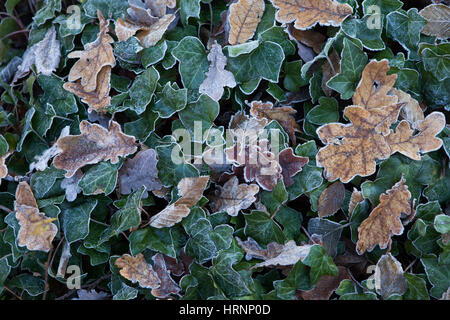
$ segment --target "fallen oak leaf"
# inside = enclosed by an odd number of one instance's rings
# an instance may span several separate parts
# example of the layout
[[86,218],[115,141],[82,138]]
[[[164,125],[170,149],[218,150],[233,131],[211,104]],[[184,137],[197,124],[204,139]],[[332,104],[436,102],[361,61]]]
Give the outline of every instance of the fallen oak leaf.
[[74,51],[68,54],[68,58],[79,58],[79,60],[74,64],[69,73],[68,80],[72,82],[80,79],[80,83],[85,92],[90,92],[95,90],[97,86],[97,77],[102,68],[106,66],[115,67],[115,60],[111,43],[114,42],[113,38],[107,34],[109,22],[104,18],[98,9],[97,13],[100,24],[100,30],[95,41],[84,45],[84,51]]
[[157,152],[153,149],[146,149],[148,150],[143,150],[137,153],[135,157],[131,159],[127,159],[119,171],[120,190],[122,194],[129,194],[142,186],[146,186],[146,191],[161,190],[162,185],[158,177],[157,162]]
[[202,83],[199,88],[199,92],[206,94],[211,97],[215,101],[219,101],[223,94],[225,86],[232,88],[236,86],[236,82],[233,74],[229,71],[225,69],[227,61],[226,56],[222,53],[222,48],[219,44],[215,43],[211,46],[211,50],[207,57],[211,64],[210,65],[209,69],[206,73],[206,78]]
[[291,40],[297,41],[313,49],[313,50],[317,55],[321,52],[323,44],[325,43],[327,38],[323,34],[313,30],[299,30],[295,28],[290,23],[286,30]]
[[160,287],[161,281],[151,265],[147,263],[145,259],[143,254],[140,253],[133,257],[128,254],[124,254],[115,261],[115,265],[120,269],[120,274],[125,278],[129,280],[134,283],[138,282],[140,287],[146,288],[150,288],[154,289]]
[[229,6],[226,27],[225,27],[228,33],[227,39],[229,44],[234,45],[243,43],[252,38],[258,25],[262,18],[264,12],[265,6],[264,0],[239,0],[233,3]]
[[354,188],[350,198],[348,209],[349,216],[351,217],[356,205],[364,200],[364,198],[361,191],[359,191],[355,188]]
[[396,95],[389,95],[397,78],[397,74],[387,75],[387,73],[390,69],[388,60],[384,59],[378,62],[374,60],[370,61],[365,67],[362,73],[361,79],[357,87],[353,96],[353,104],[369,109],[392,105],[398,103],[398,99]]
[[17,185],[15,196],[16,200],[15,200],[17,205],[23,206],[27,206],[31,207],[38,208],[37,202],[35,197],[30,186],[27,182],[23,181]]
[[281,23],[289,23],[295,21],[294,27],[301,30],[309,29],[318,23],[323,26],[339,26],[344,19],[353,13],[352,7],[347,4],[340,3],[336,1],[328,0],[270,0],[274,7],[276,7],[278,10],[275,16],[276,20]]
[[273,258],[277,256],[281,253],[283,249],[283,245],[276,242],[272,242],[267,245],[266,249],[263,249],[253,238],[249,237],[246,241],[242,241],[239,237],[236,237],[239,246],[243,249],[246,254],[246,260],[250,260],[254,258],[258,259],[267,260]]
[[110,90],[111,66],[104,66],[99,72],[97,76],[97,84],[95,90],[91,91],[86,91],[85,88],[81,85],[81,81],[64,83],[63,88],[68,91],[82,98],[82,102],[86,103],[89,107],[88,112],[95,111],[99,113],[106,112],[105,108],[110,105],[111,99],[109,95]]
[[424,119],[424,115],[422,110],[417,100],[413,98],[408,94],[401,90],[393,88],[389,91],[398,97],[398,103],[404,104],[400,112],[400,117],[406,120],[412,124],[413,128],[417,127],[416,126],[416,122]]
[[281,172],[285,186],[288,187],[294,184],[293,176],[300,172],[305,165],[309,162],[309,157],[303,157],[295,155],[292,148],[284,148],[278,155],[278,161],[281,167]]
[[154,46],[162,37],[168,28],[170,24],[174,21],[175,15],[171,14],[167,14],[159,19],[156,23],[152,24],[148,30],[143,30],[136,35],[139,40],[140,40],[141,44],[144,48],[148,48]]
[[336,181],[325,189],[322,192],[319,197],[318,204],[318,214],[320,218],[332,215],[338,211],[341,207],[344,199],[345,193],[345,189],[343,183],[339,181]]
[[1,180],[7,176],[8,174],[8,169],[5,163],[7,158],[14,152],[11,151],[4,154],[5,155],[0,156],[0,183],[1,185]]
[[298,112],[290,106],[274,107],[272,102],[251,101],[250,106],[250,114],[258,119],[265,118],[269,120],[275,120],[279,122],[279,123],[288,134],[294,146],[296,142],[295,133],[301,131],[299,124],[295,122],[295,118],[292,116]]
[[234,176],[226,182],[223,187],[218,186],[218,190],[217,195],[214,202],[214,208],[215,212],[225,211],[231,216],[237,216],[240,210],[249,208],[256,200],[255,196],[259,191],[258,185],[254,184],[246,185],[248,184],[239,184],[238,178]]
[[191,209],[201,198],[209,180],[209,176],[202,176],[198,177],[186,177],[180,180],[177,186],[178,192],[181,197],[176,201],[157,214],[150,218],[149,225],[156,228],[170,227],[179,222],[189,214]]
[[391,133],[386,138],[387,141],[391,149],[391,153],[399,152],[404,155],[414,160],[421,160],[421,153],[431,152],[437,150],[442,146],[443,142],[441,139],[436,137],[444,128],[446,123],[445,115],[440,112],[434,112],[430,114],[423,120],[416,122],[416,129],[420,132],[414,135],[414,131],[406,120],[401,121],[396,128],[394,133],[391,129]]
[[86,165],[111,160],[111,164],[115,164],[119,161],[119,157],[124,157],[135,152],[137,148],[134,137],[122,133],[120,125],[111,119],[108,130],[97,124],[92,124],[84,119],[80,124],[81,135],[69,135],[58,139],[56,144],[63,151],[54,158],[53,163],[56,168],[66,170],[65,178],[71,178],[78,169]]
[[380,203],[373,209],[368,218],[364,219],[358,229],[358,239],[356,249],[357,253],[360,255],[367,251],[372,251],[377,244],[381,249],[385,249],[391,241],[392,235],[402,235],[404,228],[400,218],[403,216],[409,217],[413,212],[411,209],[411,194],[405,182],[403,176],[400,181],[395,184],[391,189],[380,195]]
[[435,36],[439,39],[446,39],[450,37],[450,7],[444,4],[431,4],[419,11],[420,15],[427,20],[427,23],[420,32],[429,36]]
[[171,277],[167,268],[164,257],[161,253],[158,253],[151,258],[154,262],[154,270],[158,276],[160,280],[160,286],[152,289],[152,295],[158,298],[167,298],[171,294],[177,294],[181,289]]

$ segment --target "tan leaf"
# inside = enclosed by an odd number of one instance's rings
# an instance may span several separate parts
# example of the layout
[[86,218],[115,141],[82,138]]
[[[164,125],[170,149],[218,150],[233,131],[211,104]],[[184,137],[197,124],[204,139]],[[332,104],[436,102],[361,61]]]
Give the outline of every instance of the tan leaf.
[[83,120],[80,124],[81,135],[70,135],[57,139],[57,146],[63,151],[55,157],[53,163],[56,168],[66,170],[66,178],[73,176],[78,169],[86,165],[110,160],[112,164],[118,163],[120,157],[124,157],[135,152],[137,148],[134,137],[122,133],[120,125],[116,122],[111,120],[108,130],[97,124],[92,124],[87,121]]
[[345,194],[345,189],[343,184],[339,180],[326,188],[320,195],[318,202],[318,214],[320,218],[332,215],[338,211],[341,207]]
[[398,99],[396,95],[389,95],[390,92],[397,78],[397,74],[387,75],[389,68],[388,60],[384,59],[378,62],[374,60],[368,63],[363,70],[362,77],[355,91],[353,98],[353,104],[369,109],[392,105],[397,103]]
[[162,37],[166,31],[169,26],[175,18],[175,14],[167,14],[162,17],[155,23],[150,26],[147,30],[143,30],[137,33],[136,37],[140,39],[141,44],[144,48],[148,48],[154,46]]
[[114,67],[115,63],[115,57],[114,59],[113,49],[111,45],[114,41],[111,36],[107,35],[109,22],[104,19],[99,9],[97,12],[100,23],[100,30],[95,41],[87,44],[84,47],[84,51],[74,51],[68,54],[68,58],[79,58],[79,60],[74,64],[69,73],[68,80],[72,82],[81,79],[80,83],[86,92],[94,91],[97,86],[97,77],[102,68],[106,66]]
[[426,35],[431,36],[435,36],[439,39],[446,39],[450,37],[450,9],[448,5],[442,4],[432,4],[419,11],[420,15],[427,20],[427,24],[424,27],[421,32]]
[[225,211],[231,216],[237,216],[240,210],[249,208],[256,200],[255,196],[259,191],[258,185],[254,184],[239,184],[238,178],[234,176],[225,183],[223,187],[218,186],[219,191],[214,204],[214,208],[215,212]]
[[8,169],[5,163],[7,158],[13,153],[12,151],[10,152],[8,152],[1,156],[0,157],[0,184],[2,179],[6,177],[8,173]]
[[234,114],[231,118],[229,125],[229,129],[230,138],[235,138],[240,144],[245,144],[246,139],[248,144],[252,144],[256,142],[263,133],[267,124],[269,123],[268,119],[264,118],[260,118],[250,117],[246,115],[242,111]]
[[294,146],[296,142],[295,133],[301,131],[299,124],[295,122],[295,118],[292,116],[298,112],[290,106],[274,107],[272,102],[268,102],[254,101],[250,103],[250,114],[258,119],[265,118],[270,121],[271,120],[277,120],[279,123],[288,134]]
[[228,11],[227,27],[228,29],[228,42],[232,45],[244,43],[248,40],[252,38],[255,31],[263,15],[265,7],[264,0],[239,0],[236,2],[231,4]]
[[120,274],[125,278],[129,280],[134,283],[138,282],[141,287],[146,288],[157,288],[160,286],[161,282],[156,272],[154,271],[152,266],[146,262],[143,254],[140,253],[133,257],[128,254],[124,254],[115,261],[115,265],[120,269]]
[[288,33],[292,41],[293,40],[298,41],[307,46],[313,49],[313,50],[317,55],[321,52],[323,44],[324,44],[327,38],[323,34],[316,31],[310,30],[299,30],[295,28],[291,23],[288,27]]
[[363,201],[364,199],[364,198],[361,191],[359,191],[355,188],[354,188],[350,198],[348,210],[349,215],[352,216],[354,210],[357,204]]
[[275,17],[278,22],[283,23],[289,23],[295,21],[295,28],[302,30],[311,28],[318,23],[324,26],[339,26],[346,17],[352,14],[353,10],[351,6],[330,0],[271,0],[272,3],[278,10]]
[[349,182],[355,175],[366,176],[373,174],[376,166],[375,159],[387,159],[391,154],[391,150],[387,141],[384,135],[388,135],[390,125],[397,119],[401,105],[399,103],[386,107],[367,109],[357,106],[349,106],[345,108],[344,115],[353,123],[345,125],[340,123],[332,123],[324,125],[318,128],[317,132],[321,141],[327,145],[319,150],[316,157],[317,166],[325,168],[324,173],[325,177],[331,181],[338,179],[345,183]]
[[422,110],[418,102],[408,94],[401,90],[393,88],[390,92],[398,97],[398,103],[403,104],[403,106],[400,112],[400,116],[404,119],[408,121],[415,129],[416,122],[424,119],[424,115]]
[[27,182],[23,181],[18,184],[15,195],[17,205],[23,206],[27,206],[31,207],[38,208],[38,206],[34,195],[31,189],[31,188]]
[[362,254],[366,251],[372,251],[375,246],[379,245],[380,249],[385,249],[391,241],[392,235],[402,235],[404,228],[400,218],[403,216],[408,216],[412,214],[411,205],[411,194],[405,182],[404,177],[385,193],[379,195],[380,203],[373,209],[368,218],[365,219],[358,228],[358,240],[356,249],[358,254]]
[[206,94],[214,100],[219,101],[223,94],[225,86],[232,88],[236,86],[234,75],[230,71],[224,70],[227,63],[227,57],[222,53],[222,48],[219,44],[215,43],[211,46],[211,50],[207,57],[210,62],[209,70],[206,73],[206,77],[207,76],[200,86],[198,92]]
[[97,76],[97,83],[95,91],[86,91],[84,87],[81,84],[80,79],[76,82],[68,82],[63,85],[64,89],[82,98],[82,102],[87,103],[89,107],[88,112],[92,112],[94,110],[99,113],[106,112],[105,108],[109,105],[111,101],[111,97],[109,95],[110,88],[111,66],[104,66],[100,71]]
[[115,23],[115,32],[117,37],[120,42],[125,41],[136,34],[137,31],[142,30],[148,30],[147,26],[140,25],[129,22],[129,21],[118,18]]
[[339,272],[337,276],[325,275],[321,277],[317,283],[314,288],[308,291],[301,291],[300,294],[301,298],[305,300],[328,300],[334,292],[339,286],[342,280],[346,279],[351,280],[351,277],[349,273],[348,269],[342,266],[338,266],[338,270]]
[[52,247],[52,242],[57,232],[57,226],[51,222],[57,219],[55,218],[47,218],[44,213],[39,212],[39,208],[26,205],[19,205],[15,202],[15,215],[20,226],[18,237],[18,246],[24,246],[29,250],[35,250],[48,252]]
[[392,253],[387,253],[380,258],[377,263],[374,274],[377,293],[381,295],[385,299],[389,298],[391,295],[396,294],[401,296],[405,293],[408,287],[401,263],[397,259],[390,254]]
[[385,137],[390,146],[392,153],[398,152],[412,159],[417,160],[421,160],[421,153],[424,153],[437,150],[442,146],[443,141],[435,136],[444,129],[446,122],[444,113],[438,112],[433,112],[427,116],[424,120],[418,121],[416,127],[419,132],[415,135],[408,122],[404,120],[400,122],[395,130],[395,133],[391,130],[390,136]]
[[201,198],[209,180],[209,176],[202,176],[198,177],[188,177],[181,179],[177,186],[178,193],[181,197],[176,201],[157,214],[151,217],[150,222],[150,226],[157,228],[170,227],[181,221],[185,217],[189,214],[190,210]]

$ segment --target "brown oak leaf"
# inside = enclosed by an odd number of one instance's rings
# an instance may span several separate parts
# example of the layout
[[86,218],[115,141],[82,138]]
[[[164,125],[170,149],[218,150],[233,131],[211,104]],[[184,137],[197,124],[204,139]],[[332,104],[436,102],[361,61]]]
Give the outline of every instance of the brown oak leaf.
[[427,20],[427,24],[423,28],[421,31],[424,34],[430,36],[435,36],[439,39],[446,39],[450,37],[450,7],[444,4],[432,4],[419,11],[420,15]]
[[319,167],[324,167],[324,174],[327,179],[331,181],[338,179],[345,183],[349,182],[355,175],[366,176],[374,174],[376,166],[375,159],[387,159],[391,154],[391,150],[385,137],[389,132],[389,126],[397,119],[401,105],[395,104],[390,106],[378,108],[374,108],[369,110],[358,106],[349,106],[345,108],[344,115],[353,123],[345,125],[340,123],[332,123],[324,125],[318,128],[317,132],[321,140],[326,146],[320,149],[316,157],[316,162]]
[[318,202],[318,214],[320,218],[332,215],[338,211],[341,207],[344,199],[345,193],[345,189],[343,183],[339,181],[336,181],[325,189],[320,195]]
[[218,190],[216,198],[214,202],[214,212],[226,211],[230,216],[237,216],[240,210],[249,208],[256,200],[255,196],[259,191],[258,185],[254,184],[239,184],[238,178],[234,176],[225,183],[223,187],[218,186]]
[[282,169],[281,173],[283,177],[283,181],[286,187],[288,187],[294,184],[292,177],[302,170],[302,167],[306,165],[309,161],[309,157],[303,157],[295,155],[292,148],[286,148],[281,151],[278,155],[278,161]]
[[324,44],[327,38],[323,34],[313,30],[299,30],[293,27],[293,24],[289,24],[287,31],[288,35],[289,35],[291,40],[297,41],[313,49],[316,55],[321,52],[323,44]]
[[175,20],[175,15],[171,14],[166,14],[148,28],[148,30],[143,30],[136,35],[139,40],[141,44],[144,48],[148,48],[153,46],[161,39],[171,23]]
[[30,186],[27,182],[23,181],[17,185],[15,196],[17,205],[33,207],[38,208],[38,206],[34,195]]
[[190,210],[201,198],[209,180],[209,176],[202,176],[198,177],[188,177],[181,179],[177,186],[178,193],[181,197],[176,201],[157,214],[151,217],[149,225],[158,228],[170,227],[179,222],[189,214]]
[[210,52],[207,57],[210,62],[209,70],[206,73],[206,78],[202,83],[199,88],[199,92],[206,94],[210,97],[215,101],[219,101],[223,94],[225,86],[232,88],[236,86],[234,75],[229,71],[224,69],[228,60],[222,51],[222,48],[219,44],[215,43],[211,46]]
[[226,28],[228,32],[228,42],[232,45],[243,43],[252,38],[257,27],[262,18],[264,12],[265,6],[264,0],[238,0],[237,2],[233,3],[229,6]]
[[250,103],[250,114],[258,119],[265,118],[270,121],[271,120],[275,120],[279,122],[279,123],[288,134],[294,146],[296,142],[295,132],[300,132],[301,130],[299,124],[294,120],[296,119],[292,116],[298,112],[290,106],[274,107],[272,102],[268,102],[254,101]]
[[351,217],[356,206],[356,205],[364,200],[364,198],[361,191],[359,191],[355,188],[354,188],[350,198],[348,210],[349,216]]
[[55,157],[53,163],[56,168],[66,170],[65,178],[71,178],[78,169],[86,165],[110,160],[113,165],[118,162],[120,157],[124,157],[135,152],[137,148],[134,137],[122,133],[120,125],[116,121],[111,121],[108,130],[97,124],[92,124],[87,121],[83,120],[80,124],[81,135],[69,135],[58,139],[56,144],[63,151]]
[[358,240],[356,249],[358,254],[362,254],[366,251],[372,251],[375,246],[379,245],[380,249],[384,249],[390,244],[392,235],[402,235],[404,228],[400,217],[409,217],[413,212],[411,209],[411,194],[405,182],[404,177],[385,193],[379,195],[380,203],[373,209],[368,218],[365,219],[358,228]]
[[95,111],[99,113],[107,111],[105,109],[109,104],[110,106],[111,98],[109,95],[110,90],[111,66],[104,66],[99,72],[97,76],[97,84],[95,90],[91,91],[86,91],[84,87],[81,85],[81,81],[64,83],[63,88],[68,91],[82,98],[82,102],[86,103],[89,107],[88,112]]
[[115,265],[120,269],[120,274],[125,278],[129,280],[134,283],[138,282],[141,287],[146,288],[150,288],[154,289],[159,287],[161,283],[157,273],[154,271],[152,266],[146,262],[143,254],[140,253],[133,257],[128,254],[124,254],[115,261]]
[[361,79],[355,91],[353,98],[353,104],[369,109],[392,105],[397,103],[398,99],[396,95],[391,95],[389,94],[397,78],[397,74],[386,75],[390,68],[389,65],[388,60],[384,59],[378,62],[374,60],[370,61],[363,70]]
[[74,51],[68,54],[68,58],[79,58],[79,60],[74,64],[69,73],[68,80],[73,82],[79,79],[81,85],[86,92],[90,92],[95,90],[97,86],[97,77],[102,68],[106,66],[115,67],[115,60],[112,47],[111,45],[114,41],[111,36],[107,35],[109,23],[107,20],[106,21],[99,10],[97,12],[100,23],[100,30],[95,41],[85,45],[83,51]]
[[281,23],[289,23],[295,21],[294,27],[301,30],[309,29],[318,23],[324,26],[339,26],[346,17],[352,14],[353,10],[349,5],[330,0],[271,0],[272,4],[279,9],[275,16],[276,20]]
[[414,135],[414,131],[406,120],[401,121],[396,128],[394,133],[391,129],[391,133],[385,138],[390,146],[392,153],[398,152],[412,159],[417,160],[421,160],[421,153],[424,153],[437,150],[442,146],[443,141],[435,136],[442,131],[446,123],[445,115],[440,112],[434,112],[430,114],[423,120],[416,122],[416,127],[419,132]]
[[404,104],[400,112],[400,117],[406,120],[411,123],[414,128],[416,128],[416,122],[424,119],[424,115],[422,110],[417,100],[413,99],[410,95],[399,89],[394,89],[394,88],[390,90],[390,93],[395,94],[398,98],[398,103]]
[[158,276],[160,280],[160,286],[152,289],[152,295],[159,298],[167,298],[171,294],[177,294],[181,289],[171,277],[165,263],[165,257],[160,253],[158,253],[152,257],[154,264],[154,270]]

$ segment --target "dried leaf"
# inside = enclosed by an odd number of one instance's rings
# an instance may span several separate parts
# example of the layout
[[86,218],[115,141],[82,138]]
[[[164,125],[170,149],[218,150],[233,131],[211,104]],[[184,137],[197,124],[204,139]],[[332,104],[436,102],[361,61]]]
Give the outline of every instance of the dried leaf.
[[115,261],[115,265],[120,269],[120,274],[125,278],[129,280],[134,283],[138,282],[141,287],[146,288],[150,288],[154,289],[160,286],[161,282],[156,272],[154,271],[152,266],[146,262],[143,254],[140,253],[133,257],[128,254],[124,254],[119,258]]
[[327,38],[323,34],[316,31],[310,30],[299,30],[295,28],[290,24],[287,29],[289,35],[291,39],[299,42],[313,49],[313,50],[317,55],[322,51],[322,47],[325,42]]
[[149,29],[138,32],[137,37],[140,40],[141,44],[144,48],[148,48],[154,46],[162,37],[171,23],[175,20],[175,15],[171,14],[167,14],[159,19],[156,23],[152,24]]
[[240,238],[236,237],[236,239],[239,245],[244,251],[246,254],[246,260],[250,260],[254,258],[259,259],[266,260],[271,259],[279,255],[283,250],[284,246],[276,242],[272,242],[268,244],[266,249],[263,249],[255,240],[250,237],[246,241],[242,241]]
[[97,124],[92,124],[87,121],[83,120],[80,124],[81,135],[71,135],[57,139],[57,146],[63,151],[55,157],[53,163],[56,168],[66,170],[66,178],[72,177],[78,169],[86,165],[110,160],[113,165],[118,162],[120,157],[124,157],[135,152],[137,149],[134,137],[123,134],[120,126],[116,121],[111,121],[108,130]]
[[275,107],[274,109],[273,103],[269,102],[254,101],[250,103],[250,114],[258,119],[265,118],[269,120],[275,120],[279,122],[279,123],[288,134],[291,140],[294,145],[296,144],[295,132],[299,132],[301,131],[300,127],[293,116],[297,111],[289,106]]
[[443,141],[435,136],[442,131],[446,124],[445,115],[440,112],[434,112],[430,114],[423,120],[417,122],[416,127],[419,132],[415,135],[408,122],[404,120],[400,122],[395,130],[395,133],[391,130],[390,136],[385,137],[390,146],[392,153],[398,152],[414,160],[421,160],[421,153],[424,153],[437,150],[442,146]]
[[57,219],[55,218],[47,218],[44,213],[39,212],[39,208],[26,205],[21,205],[15,204],[15,214],[20,226],[18,237],[18,246],[25,246],[29,250],[36,250],[48,252],[52,246],[52,242],[58,230],[56,225],[51,222]]
[[167,269],[164,257],[161,253],[157,253],[153,258],[154,264],[154,270],[158,276],[160,280],[160,286],[152,289],[152,295],[159,298],[165,298],[172,294],[177,294],[181,289],[176,283],[170,276],[169,272]]
[[301,30],[309,29],[318,23],[324,26],[339,26],[343,20],[353,12],[353,10],[351,6],[330,0],[271,0],[272,4],[279,9],[275,16],[276,20],[281,23],[289,23],[295,21],[294,27]]
[[381,295],[385,299],[389,298],[392,294],[403,295],[408,288],[401,263],[390,254],[392,253],[387,253],[380,258],[377,263],[374,276],[375,278],[375,286],[377,293]]
[[219,191],[216,199],[214,203],[214,212],[226,211],[230,216],[237,216],[240,210],[249,208],[256,200],[255,196],[259,191],[258,185],[254,184],[246,185],[248,184],[239,184],[238,178],[234,176],[225,183],[223,187],[218,186]]
[[105,20],[100,11],[97,11],[98,17],[100,24],[100,30],[95,41],[87,44],[84,47],[84,51],[74,51],[68,54],[68,58],[79,58],[79,60],[74,64],[69,73],[68,80],[72,82],[81,79],[80,84],[85,92],[89,92],[94,91],[97,87],[97,77],[102,68],[106,66],[114,67],[115,63],[115,57],[114,59],[113,49],[111,45],[114,41],[111,36],[107,35],[109,22]]
[[231,4],[229,8],[227,20],[228,38],[229,44],[233,45],[243,43],[252,38],[255,31],[263,15],[265,7],[264,0],[240,0]]
[[364,199],[364,198],[361,191],[359,191],[355,188],[354,188],[350,198],[348,210],[349,215],[351,216],[357,204],[363,201]]
[[36,66],[36,72],[49,76],[55,71],[59,64],[60,60],[60,42],[56,38],[56,31],[53,25],[47,32],[43,40],[37,43],[27,50],[23,56],[21,65],[20,63],[15,74],[13,82],[27,75],[30,71],[33,64]]
[[1,156],[0,157],[0,184],[2,179],[6,177],[8,173],[8,169],[5,163],[7,158],[8,157],[14,152],[7,152],[7,153]]
[[339,181],[337,181],[326,188],[320,195],[318,202],[318,214],[320,218],[332,215],[338,211],[341,207],[344,199],[345,193],[345,189],[343,183]]
[[322,66],[322,84],[321,86],[323,91],[328,97],[332,96],[333,90],[327,86],[327,82],[334,76],[339,73],[340,73],[340,58],[336,50],[333,49],[328,58]]
[[157,228],[161,228],[173,226],[189,214],[190,210],[201,198],[209,180],[209,176],[201,176],[199,177],[188,177],[181,179],[177,186],[178,193],[181,197],[176,201],[157,214],[151,217],[150,222],[150,226]]
[[321,126],[317,130],[320,139],[327,145],[319,150],[316,157],[316,162],[319,167],[325,167],[324,174],[327,179],[331,181],[338,179],[345,183],[349,182],[355,175],[366,176],[374,174],[376,166],[375,159],[387,159],[391,154],[391,150],[387,141],[384,135],[388,134],[390,125],[397,119],[401,105],[394,104],[390,106],[378,108],[374,108],[369,110],[358,106],[349,106],[345,108],[344,115],[353,123],[345,125],[340,123],[332,123]]
[[122,194],[129,194],[142,186],[146,186],[146,191],[161,190],[162,185],[158,177],[157,162],[157,154],[155,150],[151,149],[149,149],[138,152],[134,158],[126,160],[119,172],[120,184],[120,190]]
[[283,177],[283,181],[286,187],[288,187],[294,184],[292,177],[302,170],[302,167],[306,165],[309,161],[309,157],[303,157],[295,155],[292,148],[287,148],[283,150],[278,154],[278,161],[282,169],[281,173]]
[[358,228],[358,240],[356,249],[358,254],[362,254],[366,251],[372,251],[374,247],[378,244],[381,249],[386,248],[391,241],[392,235],[402,235],[404,228],[400,218],[403,216],[409,216],[413,213],[411,209],[411,194],[405,182],[404,177],[385,193],[380,195],[380,204],[373,209],[368,218],[365,219]]
[[17,205],[38,208],[38,206],[34,195],[31,189],[31,188],[27,182],[23,181],[18,184],[15,195]]
[[387,75],[387,73],[390,69],[388,60],[384,59],[379,62],[374,60],[368,63],[363,70],[361,79],[355,91],[353,98],[353,104],[369,109],[392,105],[397,103],[398,99],[396,95],[389,95],[394,84],[397,78],[397,74]]
[[100,113],[105,112],[105,108],[110,105],[111,99],[109,95],[110,90],[111,66],[104,66],[99,72],[97,76],[97,82],[95,90],[91,91],[86,91],[82,85],[80,79],[76,82],[68,82],[63,85],[64,89],[82,98],[82,102],[86,103],[89,107],[88,112],[96,111]]
[[334,292],[339,286],[342,280],[346,279],[351,280],[351,277],[349,273],[348,269],[342,266],[338,266],[339,272],[337,276],[327,275],[322,276],[313,289],[308,291],[301,291],[300,294],[301,298],[305,300],[328,300]]
[[129,22],[129,21],[118,18],[115,23],[115,32],[117,37],[120,42],[126,41],[127,40],[133,36],[140,30],[148,30],[148,26],[139,25]]
[[422,110],[418,102],[408,94],[401,90],[392,88],[389,92],[395,94],[398,98],[398,104],[404,104],[400,112],[400,116],[404,119],[411,123],[414,128],[416,127],[416,122],[424,119],[424,115]]
[[421,32],[426,35],[431,36],[435,36],[439,39],[446,39],[450,37],[450,9],[448,5],[442,4],[431,4],[423,9],[418,13],[427,20],[427,24],[424,27]]
[[207,76],[200,86],[198,92],[206,94],[216,101],[219,101],[223,94],[225,86],[232,88],[236,86],[234,75],[229,71],[225,70],[227,60],[225,56],[222,51],[222,48],[219,44],[215,43],[211,46],[211,50],[208,55],[208,59],[211,63],[209,69],[206,73],[206,77]]

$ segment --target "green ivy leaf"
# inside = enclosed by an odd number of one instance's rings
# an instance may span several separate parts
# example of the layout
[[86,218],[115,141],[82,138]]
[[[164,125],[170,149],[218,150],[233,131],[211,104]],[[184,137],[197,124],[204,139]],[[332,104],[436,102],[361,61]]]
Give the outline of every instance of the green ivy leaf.
[[81,189],[85,195],[92,195],[96,194],[103,193],[107,195],[114,191],[117,181],[118,174],[118,170],[121,166],[120,163],[116,164],[112,164],[109,162],[102,162],[96,165],[95,165],[88,170],[83,176],[79,182],[78,185]]

